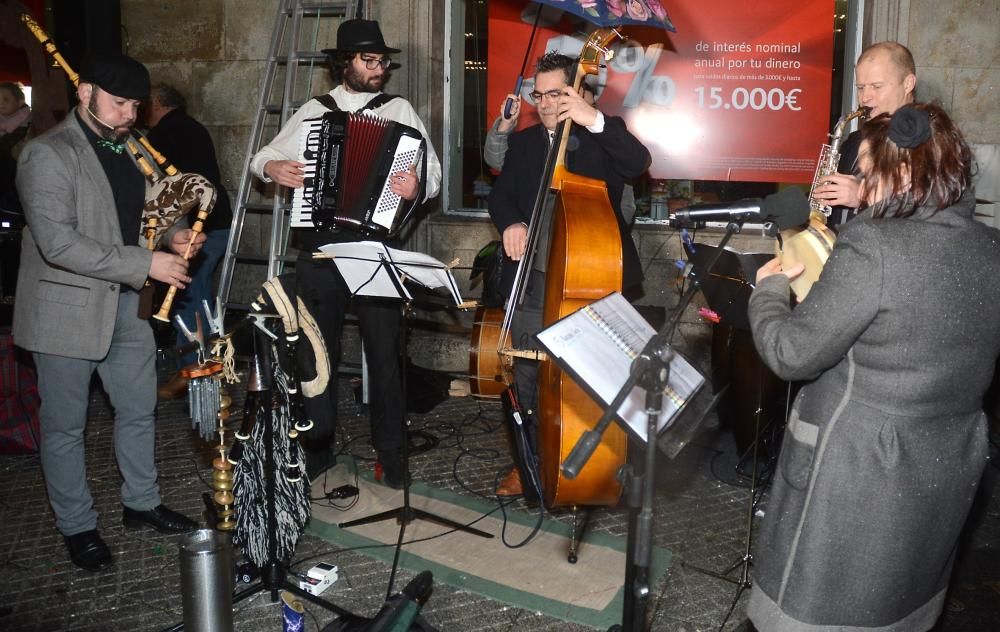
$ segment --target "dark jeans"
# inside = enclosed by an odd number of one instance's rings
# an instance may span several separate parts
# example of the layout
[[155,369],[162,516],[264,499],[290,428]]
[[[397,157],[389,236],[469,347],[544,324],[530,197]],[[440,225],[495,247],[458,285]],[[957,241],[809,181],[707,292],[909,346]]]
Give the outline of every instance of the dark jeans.
[[[207,331],[205,317],[202,308],[202,301],[207,299],[211,311],[215,309],[215,295],[213,289],[214,270],[225,253],[230,231],[226,229],[210,231],[201,249],[190,265],[189,271],[192,281],[185,290],[177,292],[175,306],[175,313],[180,315],[189,329],[194,333],[196,326],[195,314],[200,312],[204,331]],[[182,368],[197,361],[197,351],[177,357],[177,368]],[[177,346],[181,346],[189,342],[178,329],[176,339]]]

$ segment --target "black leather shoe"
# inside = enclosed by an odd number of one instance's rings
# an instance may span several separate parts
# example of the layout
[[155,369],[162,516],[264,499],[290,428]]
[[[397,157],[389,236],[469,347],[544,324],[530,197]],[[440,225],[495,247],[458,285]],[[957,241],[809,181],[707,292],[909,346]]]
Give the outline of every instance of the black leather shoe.
[[172,534],[186,533],[197,529],[199,525],[194,521],[172,510],[162,504],[152,509],[140,512],[123,505],[123,525],[127,528],[137,528],[148,526],[161,533]]
[[112,561],[111,552],[96,529],[64,537],[65,543],[69,552],[71,561],[80,568],[90,571],[99,571],[111,565]]

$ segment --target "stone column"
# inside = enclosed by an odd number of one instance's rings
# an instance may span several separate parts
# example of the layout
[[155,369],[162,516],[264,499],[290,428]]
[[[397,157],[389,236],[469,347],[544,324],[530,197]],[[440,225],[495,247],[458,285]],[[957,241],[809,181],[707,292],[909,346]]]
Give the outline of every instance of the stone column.
[[910,0],[871,0],[865,3],[863,35],[863,48],[875,42],[890,40],[906,45],[909,39]]

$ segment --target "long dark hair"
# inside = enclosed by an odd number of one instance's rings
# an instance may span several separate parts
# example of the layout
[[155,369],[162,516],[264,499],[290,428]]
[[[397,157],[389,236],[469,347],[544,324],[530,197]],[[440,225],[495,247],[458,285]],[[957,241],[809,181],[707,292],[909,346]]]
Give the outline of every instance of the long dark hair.
[[357,52],[351,51],[337,51],[328,55],[329,68],[331,78],[335,86],[341,85],[347,66],[351,63]]
[[[943,108],[933,103],[914,103],[905,106],[892,115],[883,114],[865,123],[861,128],[864,171],[862,178],[865,191],[875,191],[881,182],[883,189],[883,202],[873,206],[873,217],[910,217],[922,209],[923,213],[931,214],[957,203],[971,183],[972,154],[962,135]],[[916,120],[920,126],[926,125],[922,135],[912,138],[901,137],[898,131],[902,118]],[[928,136],[921,142],[915,142],[924,135]]]

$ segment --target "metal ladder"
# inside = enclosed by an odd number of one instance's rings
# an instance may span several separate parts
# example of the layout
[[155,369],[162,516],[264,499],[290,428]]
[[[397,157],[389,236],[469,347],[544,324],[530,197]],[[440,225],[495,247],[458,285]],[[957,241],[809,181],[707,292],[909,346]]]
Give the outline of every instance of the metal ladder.
[[[217,296],[223,310],[246,311],[264,281],[282,272],[286,263],[294,264],[294,257],[287,254],[289,201],[285,188],[278,185],[262,187],[250,170],[250,162],[255,153],[272,139],[294,112],[312,97],[312,84],[316,72],[326,73],[325,57],[320,48],[334,48],[336,29],[341,20],[368,16],[368,0],[344,0],[329,2],[312,2],[300,0],[280,0],[275,20],[253,125],[247,144],[230,235],[222,262]],[[248,215],[256,220],[256,249],[243,238]],[[233,301],[234,279],[250,293]],[[262,236],[269,232],[269,243],[265,253]],[[281,94],[275,94],[281,72]],[[308,46],[303,46],[303,39],[310,39]]]

